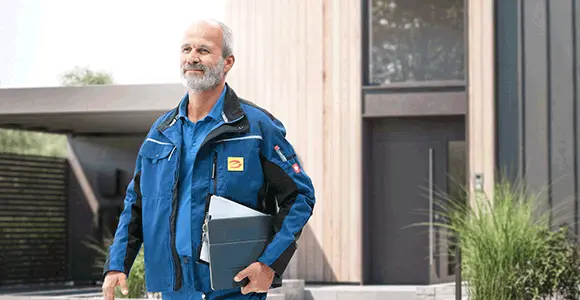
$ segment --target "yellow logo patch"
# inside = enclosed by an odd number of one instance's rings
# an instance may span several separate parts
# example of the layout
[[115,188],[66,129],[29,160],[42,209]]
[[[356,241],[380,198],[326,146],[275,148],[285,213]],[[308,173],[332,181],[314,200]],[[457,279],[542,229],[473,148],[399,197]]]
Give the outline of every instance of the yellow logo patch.
[[244,169],[244,158],[242,157],[228,157],[228,171],[243,171]]

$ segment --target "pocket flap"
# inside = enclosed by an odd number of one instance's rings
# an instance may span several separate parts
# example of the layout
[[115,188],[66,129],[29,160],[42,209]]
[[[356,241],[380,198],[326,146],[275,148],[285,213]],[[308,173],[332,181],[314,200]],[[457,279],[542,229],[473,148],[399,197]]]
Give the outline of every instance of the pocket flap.
[[140,155],[145,158],[153,160],[158,160],[166,158],[171,155],[175,147],[175,146],[169,143],[163,143],[155,142],[148,140],[146,140],[141,147],[140,151]]

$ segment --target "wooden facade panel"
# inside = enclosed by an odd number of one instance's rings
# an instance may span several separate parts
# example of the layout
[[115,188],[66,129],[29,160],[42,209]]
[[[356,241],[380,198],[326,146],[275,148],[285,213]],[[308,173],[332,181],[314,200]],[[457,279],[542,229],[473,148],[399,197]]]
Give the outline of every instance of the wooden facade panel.
[[483,191],[491,198],[493,194],[495,155],[495,128],[492,121],[495,113],[494,101],[495,97],[494,76],[494,44],[489,41],[494,41],[494,1],[484,0],[470,0],[468,6],[468,40],[469,73],[468,100],[469,104],[468,113],[468,154],[470,191],[474,190],[473,179],[478,172],[483,175]]
[[299,278],[314,282],[359,282],[361,278],[361,141],[361,107],[360,44],[361,23],[360,16],[360,2],[320,0],[307,1],[281,0],[227,0],[226,23],[233,29],[236,61],[228,81],[239,95],[266,108],[283,122],[288,132],[287,138],[292,142],[315,186],[317,202],[314,214],[305,229],[299,243],[299,249],[284,275],[288,278]]

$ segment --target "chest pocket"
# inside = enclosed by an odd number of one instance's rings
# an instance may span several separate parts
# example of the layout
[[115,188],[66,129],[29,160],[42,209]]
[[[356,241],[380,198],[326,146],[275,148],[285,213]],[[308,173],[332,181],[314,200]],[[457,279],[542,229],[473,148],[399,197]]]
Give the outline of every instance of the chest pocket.
[[173,194],[171,187],[175,177],[177,149],[173,144],[161,142],[157,140],[147,139],[143,144],[139,153],[141,157],[141,188],[144,198],[163,197],[169,197]]
[[213,186],[217,188],[217,194],[236,201],[253,208],[257,206],[258,192],[264,183],[260,155],[260,145],[263,137],[257,135],[249,135],[245,136],[222,139],[215,142],[215,149],[213,155],[214,163],[216,166],[216,172],[212,175],[213,182]]
[[142,146],[140,150],[140,155],[147,160],[153,164],[157,164],[159,161],[167,159],[167,161],[171,161],[173,155],[176,149],[174,145],[170,143],[161,142],[154,139],[148,138]]

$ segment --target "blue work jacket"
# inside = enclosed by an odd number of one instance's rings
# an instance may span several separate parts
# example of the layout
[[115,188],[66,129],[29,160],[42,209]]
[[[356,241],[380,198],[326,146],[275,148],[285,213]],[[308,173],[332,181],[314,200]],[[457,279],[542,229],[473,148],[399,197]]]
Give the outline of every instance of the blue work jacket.
[[[202,227],[211,195],[223,196],[255,209],[276,216],[275,229],[276,233],[258,260],[272,268],[280,279],[297,247],[297,242],[305,225],[311,216],[315,203],[315,194],[312,181],[302,167],[292,146],[286,138],[286,131],[282,123],[266,110],[248,101],[239,98],[229,85],[223,104],[222,119],[205,137],[194,160],[194,181],[203,185],[200,189],[207,196],[204,205],[192,205],[192,245],[196,256],[201,249]],[[180,290],[183,284],[183,273],[176,246],[176,219],[178,207],[178,183],[182,137],[176,125],[179,111],[177,107],[158,118],[151,128],[139,150],[133,179],[128,186],[123,208],[113,242],[109,249],[103,273],[114,270],[123,272],[128,275],[142,244],[145,250],[144,254],[147,290],[151,292],[168,292]],[[211,291],[209,268],[207,264],[196,258],[193,275],[196,290],[206,293]]]

